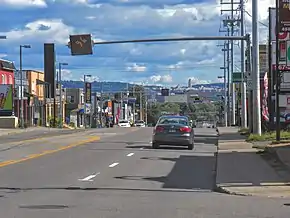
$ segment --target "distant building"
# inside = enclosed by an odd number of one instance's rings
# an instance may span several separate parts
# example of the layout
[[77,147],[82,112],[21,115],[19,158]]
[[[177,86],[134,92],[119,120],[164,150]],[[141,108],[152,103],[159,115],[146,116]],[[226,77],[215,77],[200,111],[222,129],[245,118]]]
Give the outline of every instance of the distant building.
[[188,81],[188,88],[191,88],[192,86],[192,80],[190,78]]

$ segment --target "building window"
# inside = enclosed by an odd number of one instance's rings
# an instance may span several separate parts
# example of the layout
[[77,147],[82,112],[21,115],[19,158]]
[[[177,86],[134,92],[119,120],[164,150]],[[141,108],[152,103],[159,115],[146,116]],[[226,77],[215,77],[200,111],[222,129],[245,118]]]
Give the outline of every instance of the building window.
[[13,78],[10,74],[9,77],[9,84],[13,84]]
[[7,84],[6,77],[6,75],[2,74],[2,84]]
[[74,103],[75,101],[74,96],[67,96],[67,102],[70,103]]
[[70,99],[70,103],[75,103],[75,101],[74,96],[70,96],[71,98]]
[[81,95],[81,104],[84,104],[84,97],[85,96]]

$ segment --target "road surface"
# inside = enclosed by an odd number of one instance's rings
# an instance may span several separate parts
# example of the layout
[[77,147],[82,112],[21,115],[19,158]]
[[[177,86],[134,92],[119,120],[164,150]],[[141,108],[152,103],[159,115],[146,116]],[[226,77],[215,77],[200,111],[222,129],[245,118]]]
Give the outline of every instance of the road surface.
[[196,129],[196,145],[194,150],[190,151],[185,148],[163,148],[156,150],[151,149],[152,128],[111,128],[113,129],[93,130],[58,136],[50,136],[49,140],[41,138],[34,140],[23,138],[19,134],[17,140],[1,138],[8,143],[0,142],[1,146],[7,147],[1,151],[2,165],[0,161],[0,218],[81,218],[147,218],[151,217],[166,218],[248,218],[252,217],[267,218],[273,217],[278,218],[290,217],[290,200],[235,196],[212,192],[214,180],[216,141],[215,132],[210,129]]

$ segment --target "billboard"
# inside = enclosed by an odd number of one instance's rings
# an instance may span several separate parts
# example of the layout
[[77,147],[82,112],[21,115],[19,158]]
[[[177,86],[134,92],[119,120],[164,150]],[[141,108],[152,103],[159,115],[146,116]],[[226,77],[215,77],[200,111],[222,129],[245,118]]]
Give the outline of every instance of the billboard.
[[268,72],[268,52],[267,45],[263,44],[260,44],[259,47],[259,55],[260,71],[260,77],[263,78],[266,72],[267,70]]
[[12,111],[13,109],[13,89],[12,85],[2,85],[4,84],[0,85],[0,112],[8,111]]
[[[270,38],[271,36],[271,41],[275,41],[276,39],[276,13],[275,8],[270,8],[270,24],[271,29],[270,31],[271,33]],[[279,40],[288,40],[289,38],[290,33],[289,35],[289,33],[284,31],[280,31],[279,36]]]
[[290,32],[290,15],[289,4],[289,0],[279,0],[279,31],[282,32]]
[[[272,58],[271,56],[272,69],[275,70],[276,68],[276,25],[276,12],[275,8],[271,8],[269,9],[270,15],[270,33],[271,31],[270,38],[271,42],[272,40],[271,52]],[[282,51],[279,58],[280,58],[279,63],[279,69],[282,70],[290,70],[290,67],[286,67],[285,50],[284,42],[290,39],[290,33],[288,32],[280,32],[279,35],[279,41],[281,41],[279,44],[279,48],[283,50],[280,51]]]

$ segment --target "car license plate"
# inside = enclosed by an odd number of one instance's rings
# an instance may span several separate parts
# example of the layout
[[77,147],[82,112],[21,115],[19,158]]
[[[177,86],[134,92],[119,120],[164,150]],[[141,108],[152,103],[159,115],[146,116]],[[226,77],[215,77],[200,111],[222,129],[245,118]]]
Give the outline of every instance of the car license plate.
[[176,132],[176,130],[169,130],[169,132]]

